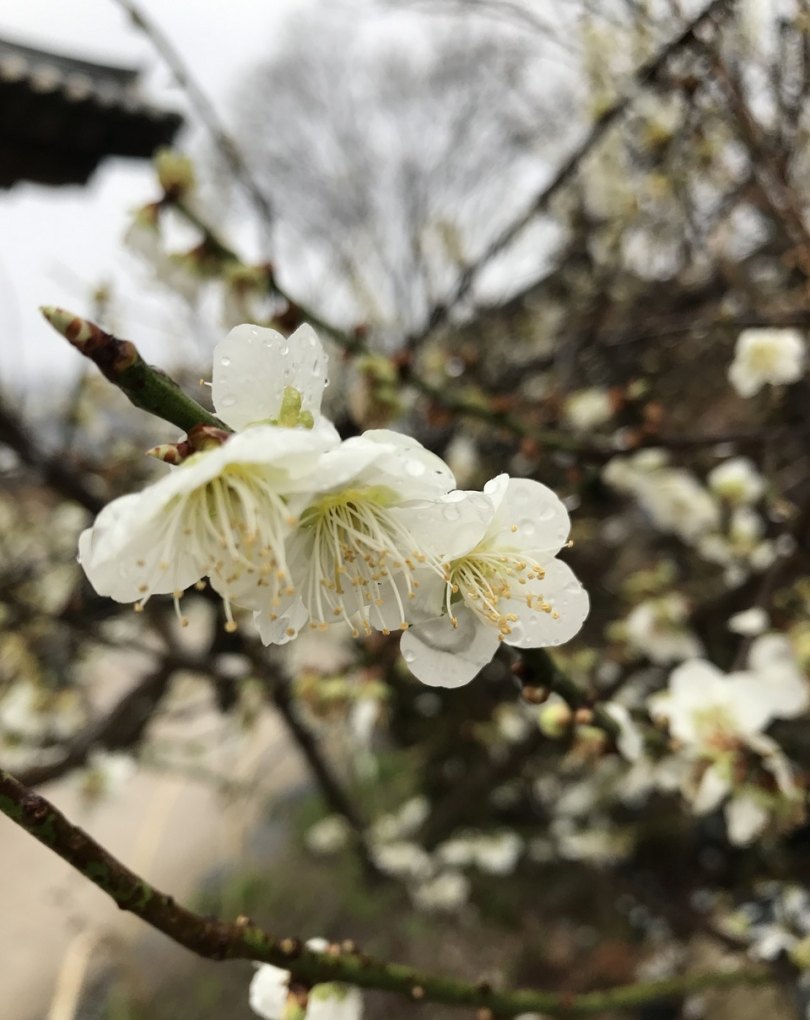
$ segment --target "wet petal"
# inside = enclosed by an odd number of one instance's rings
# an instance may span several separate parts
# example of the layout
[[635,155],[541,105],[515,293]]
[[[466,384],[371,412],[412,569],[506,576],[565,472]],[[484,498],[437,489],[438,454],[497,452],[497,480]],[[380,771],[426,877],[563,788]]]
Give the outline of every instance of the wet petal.
[[218,415],[233,429],[242,430],[255,423],[279,418],[286,387],[294,387],[301,395],[301,410],[310,413],[315,420],[319,419],[322,396],[326,384],[328,358],[314,330],[308,325],[301,326],[288,338],[274,330],[247,324],[235,328],[214,348],[212,399]]
[[460,606],[456,613],[458,627],[453,627],[446,617],[412,627],[402,635],[400,646],[403,657],[409,668],[423,683],[432,686],[455,688],[469,683],[492,658],[497,650],[499,642],[497,631],[481,622],[466,608]]

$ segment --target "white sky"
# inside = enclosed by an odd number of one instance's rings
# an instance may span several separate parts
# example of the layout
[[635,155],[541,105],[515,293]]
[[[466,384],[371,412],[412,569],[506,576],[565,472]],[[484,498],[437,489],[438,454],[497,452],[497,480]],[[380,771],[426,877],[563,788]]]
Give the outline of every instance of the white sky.
[[[87,186],[50,188],[24,183],[0,193],[0,387],[49,375],[70,376],[78,369],[76,354],[44,323],[37,310],[40,304],[56,304],[87,314],[91,289],[102,280],[132,278],[132,262],[121,250],[121,237],[128,222],[128,211],[156,196],[153,174],[147,161],[115,160],[105,162]],[[242,73],[271,48],[277,25],[287,10],[304,5],[308,0],[141,0],[141,6],[170,38],[226,122],[230,97]],[[146,39],[129,24],[123,12],[110,0],[0,0],[0,36],[80,57],[142,68],[144,95],[164,106],[184,110],[186,102]],[[165,347],[167,325],[164,313],[136,308],[136,288],[122,284],[117,290],[125,327],[150,359],[159,360]],[[189,140],[188,132],[180,137],[181,146]]]

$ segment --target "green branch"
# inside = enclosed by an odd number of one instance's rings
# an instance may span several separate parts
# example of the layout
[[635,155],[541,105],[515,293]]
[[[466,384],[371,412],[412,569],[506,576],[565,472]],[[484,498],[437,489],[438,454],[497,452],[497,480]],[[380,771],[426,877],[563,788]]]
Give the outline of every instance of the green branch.
[[164,372],[146,363],[132,342],[118,339],[95,324],[60,308],[44,306],[41,311],[46,320],[82,354],[92,360],[107,379],[119,388],[135,406],[169,422],[188,433],[196,426],[206,425],[230,431],[222,422],[186,393]]
[[705,989],[742,984],[765,984],[774,979],[766,967],[749,965],[739,970],[692,974],[662,981],[634,984],[580,995],[532,990],[500,991],[484,983],[470,983],[371,958],[359,952],[328,951],[322,954],[307,950],[297,938],[276,938],[242,917],[232,924],[198,915],[181,906],[127,868],[81,829],[73,825],[48,801],[18,782],[9,774],[0,769],[0,811],[73,866],[123,908],[198,955],[215,960],[244,959],[270,963],[289,970],[296,981],[307,985],[335,981],[391,992],[412,1000],[475,1008],[506,1019],[528,1011],[563,1016],[587,1015],[685,995]]

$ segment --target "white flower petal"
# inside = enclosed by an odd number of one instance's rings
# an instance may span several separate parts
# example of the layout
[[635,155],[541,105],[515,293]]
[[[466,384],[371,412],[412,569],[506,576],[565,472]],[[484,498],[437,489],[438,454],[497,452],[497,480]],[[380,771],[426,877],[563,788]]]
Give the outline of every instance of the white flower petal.
[[726,805],[725,814],[729,840],[733,844],[739,846],[749,845],[763,831],[769,820],[769,814],[755,797],[744,793],[737,793]]
[[480,622],[474,614],[461,606],[456,612],[458,625],[454,628],[447,617],[411,627],[402,636],[400,646],[403,657],[409,668],[423,683],[432,686],[455,688],[469,683],[492,658],[497,650],[500,641],[496,630]]
[[289,971],[267,964],[262,964],[257,969],[251,981],[249,995],[250,1008],[264,1020],[280,1020],[286,1004],[289,992]]
[[285,387],[293,387],[301,394],[303,411],[309,412],[316,420],[320,415],[322,394],[326,383],[328,358],[314,330],[309,325],[302,325],[287,339],[274,330],[247,324],[234,328],[214,349],[212,397],[217,413],[231,428],[242,430],[255,423],[279,418]]
[[360,1020],[363,1013],[363,1000],[361,991],[353,986],[334,984],[323,984],[314,986],[310,993],[305,1016],[305,1020]]
[[731,784],[729,779],[718,766],[713,765],[705,769],[692,803],[692,808],[696,814],[705,814],[715,809],[730,792]]
[[[539,549],[546,557],[555,555],[566,544],[570,531],[570,518],[564,505],[554,492],[546,486],[534,480],[508,477],[503,475],[487,483],[484,490],[497,501],[497,509],[487,534],[487,540],[500,547],[531,552]],[[507,478],[506,485],[501,482]]]
[[[504,635],[504,641],[512,646],[522,648],[552,646],[561,644],[569,640],[578,633],[589,612],[589,597],[569,566],[558,559],[553,559],[544,565],[545,576],[541,579],[531,580],[518,588],[522,597],[504,598],[499,605],[499,610],[506,615],[513,614],[519,618],[512,625],[511,633]],[[537,607],[542,602],[552,607],[550,613]]]

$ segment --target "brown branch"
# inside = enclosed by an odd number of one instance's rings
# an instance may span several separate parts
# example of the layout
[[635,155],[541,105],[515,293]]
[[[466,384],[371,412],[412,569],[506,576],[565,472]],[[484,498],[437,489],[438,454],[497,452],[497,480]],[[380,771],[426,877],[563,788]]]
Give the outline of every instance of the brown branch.
[[391,992],[410,999],[474,1008],[507,1018],[529,1011],[562,1016],[586,1015],[679,997],[707,988],[773,982],[769,968],[749,964],[739,970],[697,974],[576,995],[535,990],[499,991],[484,982],[472,983],[420,971],[400,964],[383,962],[355,951],[345,952],[335,947],[323,953],[308,951],[297,938],[277,938],[242,917],[233,924],[193,913],[134,873],[82,830],[74,825],[52,804],[0,769],[0,811],[61,857],[126,910],[201,957],[214,960],[243,959],[270,963],[290,971],[295,981],[306,985],[334,981]]

